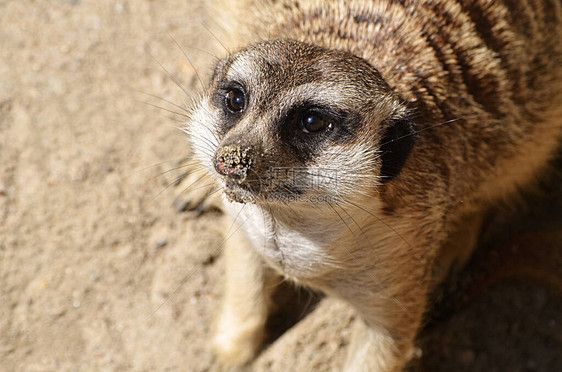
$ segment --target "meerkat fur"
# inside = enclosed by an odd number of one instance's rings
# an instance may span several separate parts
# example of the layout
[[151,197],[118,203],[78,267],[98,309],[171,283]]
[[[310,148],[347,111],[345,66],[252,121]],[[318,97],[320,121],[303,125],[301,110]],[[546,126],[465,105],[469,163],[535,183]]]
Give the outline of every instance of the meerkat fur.
[[[557,0],[466,0],[414,0],[288,1],[221,0],[213,4],[221,30],[218,37],[230,51],[218,64],[186,127],[197,159],[224,192],[223,208],[233,219],[233,232],[227,241],[225,295],[214,341],[216,353],[225,364],[242,365],[253,359],[262,344],[273,284],[281,276],[347,301],[361,317],[344,369],[348,371],[400,371],[407,361],[424,316],[432,286],[450,266],[469,257],[489,207],[514,197],[520,188],[529,187],[542,172],[560,144],[562,119],[562,3]],[[302,169],[297,187],[268,173],[271,168]],[[315,177],[326,177],[326,171],[335,170],[337,186],[329,184],[310,189]],[[309,122],[322,128],[316,134],[305,128]]]

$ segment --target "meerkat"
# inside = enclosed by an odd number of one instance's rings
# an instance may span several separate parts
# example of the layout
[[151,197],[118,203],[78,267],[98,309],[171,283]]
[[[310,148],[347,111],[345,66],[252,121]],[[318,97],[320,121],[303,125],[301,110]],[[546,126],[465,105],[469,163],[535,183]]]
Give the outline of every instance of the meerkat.
[[206,89],[196,104],[186,127],[195,157],[222,190],[223,208],[232,218],[233,226],[227,235],[225,293],[214,342],[215,352],[224,363],[241,366],[253,358],[263,342],[265,324],[271,305],[271,287],[280,276],[348,302],[363,319],[355,334],[344,369],[348,371],[400,371],[409,358],[434,284],[445,277],[450,267],[469,258],[488,207],[516,196],[518,189],[532,185],[560,144],[562,121],[562,5],[559,0],[466,0],[439,0],[263,1],[243,0],[236,2],[219,2],[229,16],[221,21],[229,27],[223,39],[238,48],[216,64]]

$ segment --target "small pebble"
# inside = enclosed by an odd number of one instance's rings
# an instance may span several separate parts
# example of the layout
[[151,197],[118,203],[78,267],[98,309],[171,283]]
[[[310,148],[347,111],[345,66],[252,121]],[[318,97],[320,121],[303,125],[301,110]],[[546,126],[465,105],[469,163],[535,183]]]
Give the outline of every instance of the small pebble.
[[214,255],[210,255],[201,263],[204,265],[209,265],[214,263],[216,258]]
[[6,189],[1,186],[3,186],[0,182],[0,196],[7,196],[7,194]]

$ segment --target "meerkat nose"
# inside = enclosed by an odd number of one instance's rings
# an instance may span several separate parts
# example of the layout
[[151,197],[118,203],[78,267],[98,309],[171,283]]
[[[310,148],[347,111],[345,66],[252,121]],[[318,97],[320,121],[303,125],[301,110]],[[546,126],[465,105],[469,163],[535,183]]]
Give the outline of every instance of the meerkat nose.
[[252,152],[250,147],[243,148],[239,146],[229,145],[230,146],[225,146],[219,149],[215,155],[214,160],[214,166],[216,171],[220,174],[227,177],[242,181],[246,178],[248,170],[250,169],[252,162],[251,154]]

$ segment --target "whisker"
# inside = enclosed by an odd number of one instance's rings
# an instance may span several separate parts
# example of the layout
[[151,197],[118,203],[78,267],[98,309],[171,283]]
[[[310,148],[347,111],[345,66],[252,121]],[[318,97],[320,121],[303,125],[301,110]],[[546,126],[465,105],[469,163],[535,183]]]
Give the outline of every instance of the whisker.
[[171,163],[173,162],[177,164],[179,162],[176,160],[168,160],[170,161],[166,161],[158,163],[148,166],[135,170],[128,174],[126,174],[125,173],[124,178],[127,178],[142,172],[153,169],[153,168],[164,165],[164,164]]
[[380,259],[377,252],[372,243],[364,231],[351,214],[346,211],[342,206],[337,203],[334,204],[339,207],[355,224],[359,229],[361,233],[365,238],[371,247],[373,251],[375,253],[375,257],[380,263]]
[[[203,188],[215,188],[219,191],[221,191],[220,188],[216,188],[216,186],[217,186],[215,182],[211,182],[203,185],[199,185],[199,186],[193,189],[191,189],[191,191],[195,191],[200,189]],[[196,183],[200,180],[200,179],[190,184],[190,186],[183,190],[182,191],[178,197],[190,188]],[[212,191],[215,192],[215,190]]]
[[202,80],[197,70],[191,60],[187,55],[183,48],[181,46],[177,41],[172,35],[168,33],[168,36],[171,38],[181,51],[188,62],[191,66],[195,73],[199,82],[200,83],[202,88],[205,88],[205,85]]
[[[185,173],[177,177],[169,183],[159,192],[150,200],[150,202],[154,202],[158,197],[159,196],[170,187],[174,185],[177,185],[183,179],[186,177],[187,173]],[[197,182],[197,180],[194,182],[193,183]],[[204,176],[200,177],[203,178]]]
[[207,129],[208,133],[212,135],[216,142],[216,144],[212,142],[211,141],[210,139],[194,133],[190,127],[186,126],[185,126],[178,128],[178,129],[186,134],[191,137],[207,141],[214,147],[220,142],[220,140],[217,136],[217,133],[210,128],[206,125],[202,123],[198,123],[202,125],[206,129]]
[[459,117],[459,118],[452,119],[433,125],[419,130],[412,133],[409,133],[381,144],[378,146],[380,147],[393,142],[407,137],[412,136],[425,131],[428,130],[447,124],[463,119],[463,117]]
[[171,79],[188,97],[191,97],[191,95],[181,84],[178,79],[167,70],[151,53],[146,46],[145,51],[155,62],[156,62]]
[[[202,176],[182,190],[176,197],[175,200],[177,200],[186,192],[190,190],[190,191],[194,191],[198,190],[202,188],[212,188],[217,186],[215,182],[208,183],[203,185],[201,185],[194,189],[191,189],[196,183],[205,177],[205,175],[202,175]],[[218,187],[217,190],[212,191],[209,195],[209,196],[213,194],[217,191],[221,191]]]
[[[386,294],[389,298],[393,300],[404,312],[409,313],[402,303],[394,296],[389,293],[387,288],[362,264],[359,262],[357,260],[350,251],[346,248],[349,257],[354,261],[354,263],[361,267],[362,270],[373,279]],[[352,234],[359,245],[357,237],[348,224],[332,205],[329,202],[328,205],[338,216]]]
[[226,52],[227,54],[231,54],[231,53],[221,41],[208,27],[203,21],[202,23],[201,23],[202,25],[209,33],[222,47]]
[[419,262],[421,263],[422,261],[418,254],[415,251],[412,245],[395,229],[379,217],[377,216],[373,213],[362,207],[361,206],[354,203],[349,200],[346,200],[345,202],[354,206],[360,209],[369,214],[375,218],[393,232],[402,240],[404,241],[411,250],[414,255]]
[[[191,137],[202,141],[209,145],[211,149],[215,148],[216,146],[211,140],[205,137],[193,135],[194,134],[189,134]],[[179,129],[182,131],[183,131],[180,127]]]
[[[149,102],[143,101],[138,101],[141,103],[154,107],[163,111],[169,112],[169,113],[180,116],[184,118],[187,118],[187,115],[184,113],[179,113],[175,111],[165,108]],[[171,119],[173,119],[172,117]]]
[[187,107],[183,107],[165,98],[161,97],[157,95],[142,91],[137,89],[131,88],[132,89],[138,93],[163,101],[185,112],[187,116],[188,111]]
[[[196,146],[195,149],[202,152],[203,154],[207,156],[211,159],[214,158],[214,153],[213,155],[214,150],[207,148],[203,146]],[[215,147],[213,146],[212,146],[213,148]],[[209,145],[211,144],[206,144]]]
[[196,50],[206,54],[211,57],[213,57],[216,61],[220,60],[220,58],[210,52],[200,48],[189,46],[185,46],[184,48]]
[[[195,161],[190,163],[180,165],[180,166],[175,167],[162,172],[155,176],[154,179],[162,176],[170,172],[187,167],[192,167],[190,166],[198,165],[198,162]],[[190,173],[192,174],[201,169],[196,169],[191,172]],[[189,173],[184,173],[187,175]]]

